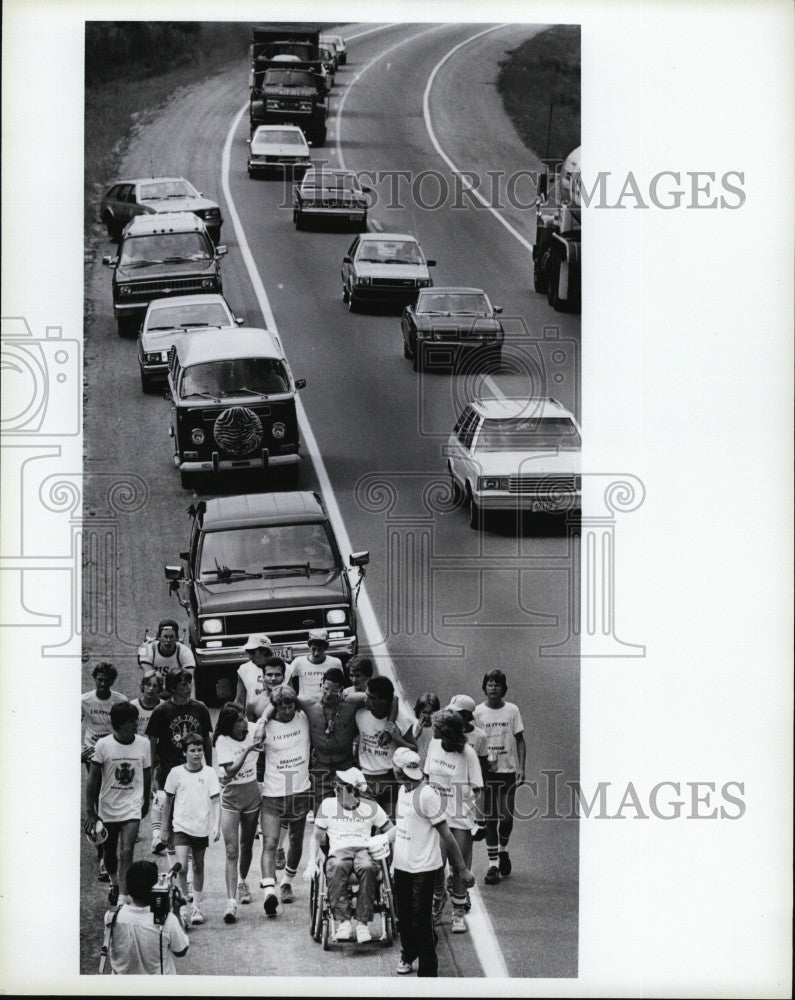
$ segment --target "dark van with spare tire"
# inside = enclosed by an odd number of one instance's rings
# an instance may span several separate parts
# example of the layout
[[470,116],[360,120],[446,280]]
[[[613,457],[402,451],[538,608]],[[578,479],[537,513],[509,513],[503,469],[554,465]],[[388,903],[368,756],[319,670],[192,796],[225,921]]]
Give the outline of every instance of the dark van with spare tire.
[[177,336],[170,352],[168,383],[173,405],[169,432],[174,444],[174,464],[180,471],[183,487],[192,487],[198,475],[214,476],[235,471],[263,470],[263,479],[271,472],[280,470],[290,478],[296,474],[300,457],[295,395],[306,384],[304,379],[294,379],[278,336],[264,329],[233,327],[219,336],[219,331],[193,332],[188,336]]

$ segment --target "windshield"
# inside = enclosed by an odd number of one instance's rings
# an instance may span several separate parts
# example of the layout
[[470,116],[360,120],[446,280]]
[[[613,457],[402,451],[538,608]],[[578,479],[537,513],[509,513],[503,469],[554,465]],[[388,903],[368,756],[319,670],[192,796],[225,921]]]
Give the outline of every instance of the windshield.
[[164,200],[172,198],[199,197],[197,193],[186,181],[179,179],[143,184],[139,186],[139,197],[141,201]]
[[122,243],[120,265],[152,262],[161,263],[165,261],[208,260],[213,256],[206,236],[199,232],[188,232],[186,233],[173,233],[128,237]]
[[301,133],[291,130],[271,130],[255,134],[252,144],[254,147],[274,144],[304,146],[304,140]]
[[276,69],[268,69],[265,74],[265,85],[290,88],[305,87],[310,87],[314,88],[314,80],[311,74],[307,71]]
[[233,321],[222,306],[218,302],[208,304],[194,304],[170,305],[151,310],[146,324],[146,330],[150,331],[171,329],[189,326],[215,326],[222,327],[231,325]]
[[419,247],[414,241],[372,241],[361,242],[357,261],[379,263],[388,263],[423,264],[423,259]]
[[431,294],[422,294],[418,300],[416,312],[448,314],[447,313],[476,315],[481,316],[491,315],[485,295],[474,293],[433,293]]
[[581,449],[581,438],[572,419],[563,417],[547,418],[528,417],[524,418],[493,420],[485,419],[480,430],[475,447],[475,452],[555,450],[576,451]]
[[218,398],[240,394],[275,394],[289,391],[289,379],[283,364],[279,359],[255,358],[242,358],[213,361],[187,367],[184,371],[180,386],[180,398],[186,398],[196,395],[203,395]]
[[[338,572],[333,548],[325,525],[317,523],[293,525],[271,525],[263,527],[233,529],[205,533],[199,559],[199,578],[206,582],[248,574],[264,577],[286,575],[309,579],[313,576]],[[225,571],[240,571],[231,575]]]

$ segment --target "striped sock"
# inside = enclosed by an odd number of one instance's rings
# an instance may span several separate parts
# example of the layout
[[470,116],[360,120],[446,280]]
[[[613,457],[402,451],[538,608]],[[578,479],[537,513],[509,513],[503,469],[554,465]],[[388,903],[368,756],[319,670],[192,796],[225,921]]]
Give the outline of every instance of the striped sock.
[[288,883],[292,883],[293,880],[297,874],[297,869],[293,870],[288,867],[286,867],[284,871],[283,880]]
[[490,865],[496,865],[498,861],[498,849],[496,845],[495,846],[487,845],[487,854],[488,860]]

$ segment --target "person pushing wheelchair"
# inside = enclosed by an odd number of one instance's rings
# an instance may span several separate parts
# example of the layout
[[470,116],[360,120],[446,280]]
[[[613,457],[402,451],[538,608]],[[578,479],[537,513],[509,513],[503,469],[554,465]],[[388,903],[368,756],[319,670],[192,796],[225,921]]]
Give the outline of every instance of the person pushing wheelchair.
[[364,775],[357,767],[336,771],[335,796],[323,799],[317,810],[304,878],[309,881],[317,874],[322,835],[328,835],[328,853],[326,868],[329,901],[336,924],[336,941],[348,941],[354,938],[349,880],[352,873],[356,875],[359,885],[356,907],[356,939],[359,945],[373,940],[368,925],[373,917],[379,866],[370,854],[373,832],[377,835],[385,834],[394,826],[381,806],[372,799],[361,797],[368,787]]

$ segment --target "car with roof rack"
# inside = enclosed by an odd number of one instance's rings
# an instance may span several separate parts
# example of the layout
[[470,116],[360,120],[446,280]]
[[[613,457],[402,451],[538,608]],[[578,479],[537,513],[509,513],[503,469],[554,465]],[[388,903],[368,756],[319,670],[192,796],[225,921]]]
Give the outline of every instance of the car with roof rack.
[[168,383],[172,404],[170,432],[174,448],[173,460],[180,473],[183,487],[192,487],[197,475],[216,476],[226,473],[261,470],[266,481],[275,470],[295,475],[300,459],[300,443],[295,401],[297,391],[306,385],[305,379],[294,379],[277,333],[262,329],[242,327],[219,338],[217,330],[200,331],[178,339],[170,351]]
[[[308,490],[228,496],[202,500],[191,508],[192,525],[188,549],[180,553],[181,564],[165,566],[166,580],[188,614],[188,638],[196,660],[195,689],[200,700],[230,699],[234,696],[236,667],[247,659],[244,646],[249,635],[262,632],[270,638],[274,654],[289,661],[308,652],[308,636],[310,629],[327,628],[330,654],[345,661],[357,651],[356,597],[370,554],[364,551],[349,554],[347,569],[321,496]],[[356,580],[348,577],[358,570]]]
[[118,180],[107,189],[100,203],[99,216],[111,239],[118,243],[125,225],[137,215],[190,211],[203,221],[213,242],[219,243],[223,220],[220,206],[216,202],[204,197],[189,181],[182,177],[150,177]]
[[449,438],[446,450],[453,497],[469,506],[471,527],[480,529],[486,512],[498,510],[542,514],[577,512],[581,505],[581,430],[573,414],[553,397],[501,397],[473,400],[465,406]]
[[120,337],[137,334],[149,303],[154,299],[173,295],[222,293],[220,258],[228,252],[225,245],[214,246],[201,219],[189,212],[138,215],[124,227],[116,256],[103,256],[102,264],[113,269],[112,290],[114,312]]

